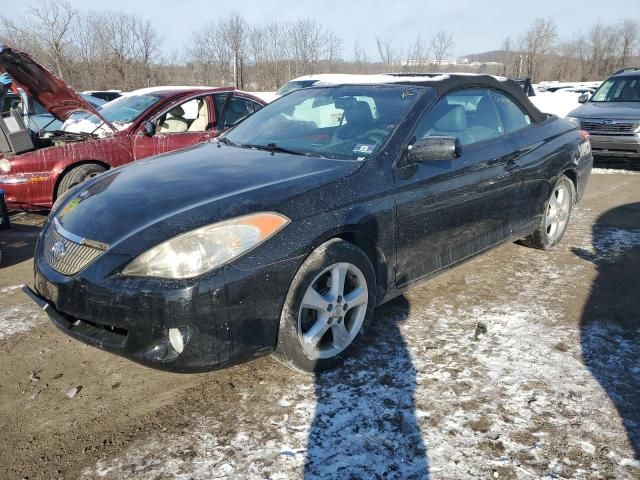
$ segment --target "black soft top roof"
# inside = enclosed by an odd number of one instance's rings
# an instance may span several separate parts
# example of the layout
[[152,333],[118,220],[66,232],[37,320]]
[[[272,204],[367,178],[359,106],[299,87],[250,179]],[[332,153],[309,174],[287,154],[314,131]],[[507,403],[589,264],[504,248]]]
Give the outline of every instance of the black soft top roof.
[[[514,98],[518,103],[526,109],[529,116],[535,122],[541,122],[547,118],[547,114],[540,112],[533,104],[525,94],[522,88],[513,80],[503,77],[496,77],[489,75],[485,75],[454,73],[403,73],[401,74],[385,74],[385,76],[392,77],[389,82],[373,82],[369,85],[390,85],[421,86],[433,88],[439,97],[453,91],[465,88],[481,87],[499,90]],[[361,83],[354,84],[346,82],[342,85],[362,86],[366,85]],[[325,87],[329,85],[321,85],[318,87]]]
[[[424,76],[424,79],[417,80],[417,76],[411,75],[411,80],[406,82],[397,82],[394,84],[413,85],[419,85],[431,87],[437,92],[438,96],[444,95],[452,91],[464,88],[483,87],[491,88],[502,91],[517,100],[519,104],[523,106],[534,122],[541,122],[547,118],[547,114],[540,112],[533,104],[525,94],[522,88],[513,80],[503,77],[496,77],[489,75],[455,74],[439,73],[441,74],[419,74],[420,77]],[[397,75],[399,78],[403,75]]]

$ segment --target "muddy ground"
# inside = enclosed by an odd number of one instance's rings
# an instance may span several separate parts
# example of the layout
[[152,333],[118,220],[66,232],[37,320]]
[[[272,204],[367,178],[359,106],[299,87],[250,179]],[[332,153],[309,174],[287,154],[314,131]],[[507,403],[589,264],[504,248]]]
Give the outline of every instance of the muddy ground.
[[104,478],[166,479],[255,478],[418,478],[451,479],[480,478],[640,478],[640,174],[601,171],[593,175],[585,199],[575,211],[566,237],[559,247],[547,253],[507,244],[417,287],[379,310],[367,342],[343,368],[314,378],[291,372],[269,358],[217,372],[195,375],[176,375],[154,371],[79,343],[58,332],[17,287],[31,281],[31,253],[42,216],[22,216],[11,231],[0,233],[6,256],[0,275],[0,479]]

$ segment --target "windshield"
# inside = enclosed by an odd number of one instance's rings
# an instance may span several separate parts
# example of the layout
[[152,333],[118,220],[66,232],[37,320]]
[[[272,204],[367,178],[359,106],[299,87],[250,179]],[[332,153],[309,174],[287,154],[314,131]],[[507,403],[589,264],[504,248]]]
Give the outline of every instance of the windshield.
[[313,86],[319,80],[303,80],[299,81],[292,81],[288,82],[276,91],[276,95],[281,96],[296,90],[305,88]]
[[133,122],[144,112],[150,107],[159,101],[160,97],[152,95],[132,95],[120,97],[104,105],[100,112],[105,119],[114,124],[127,125]]
[[316,88],[298,90],[268,105],[252,115],[227,133],[222,141],[240,146],[276,150],[285,150],[295,154],[357,160],[375,155],[397,127],[405,114],[415,102],[424,88],[399,86],[351,86]]
[[619,77],[609,79],[598,88],[591,98],[591,102],[640,102],[640,77]]
[[[152,95],[132,95],[128,96],[123,96],[105,104],[98,109],[102,116],[119,130],[123,130],[127,128],[149,108],[160,100],[160,97]],[[79,111],[73,113],[64,124],[62,129],[69,132],[82,131],[86,131],[92,133],[96,132],[96,128],[101,130],[98,133],[102,132],[101,126],[103,122],[100,118],[93,114],[88,114],[87,112]]]

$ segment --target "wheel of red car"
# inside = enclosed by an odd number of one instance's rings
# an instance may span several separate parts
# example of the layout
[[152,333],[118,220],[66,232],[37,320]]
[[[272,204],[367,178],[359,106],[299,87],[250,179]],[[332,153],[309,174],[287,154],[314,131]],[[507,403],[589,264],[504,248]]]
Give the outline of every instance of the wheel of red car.
[[57,189],[56,196],[58,197],[71,188],[106,171],[106,168],[98,164],[84,164],[76,167],[67,172],[63,177],[60,182]]
[[375,305],[375,273],[370,260],[363,251],[351,243],[338,239],[333,239],[318,247],[305,261],[298,271],[290,287],[281,315],[278,340],[274,357],[291,368],[307,372],[321,371],[334,366],[357,344],[372,317]]

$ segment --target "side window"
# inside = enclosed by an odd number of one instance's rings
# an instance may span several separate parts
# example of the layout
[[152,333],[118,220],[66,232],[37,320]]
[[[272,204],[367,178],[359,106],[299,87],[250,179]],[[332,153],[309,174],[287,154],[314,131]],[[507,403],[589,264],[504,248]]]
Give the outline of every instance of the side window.
[[491,95],[495,104],[501,119],[505,134],[509,134],[526,127],[531,124],[531,120],[527,113],[517,104],[511,99],[505,95],[496,91],[491,91]]
[[253,102],[247,99],[234,96],[229,102],[225,117],[225,128],[229,128],[254,112]]
[[257,112],[259,110],[263,107],[261,104],[255,102],[251,102],[251,103],[253,107],[254,112]]
[[223,94],[216,94],[213,96],[214,100],[214,105],[216,117],[216,119],[220,118],[222,112],[226,101],[229,95],[229,94],[225,93]]
[[500,137],[503,133],[499,118],[488,90],[482,89],[466,89],[450,93],[440,99],[421,121],[416,131],[416,138],[420,139],[429,136],[447,136],[457,138],[463,146],[472,144]]
[[158,119],[158,133],[169,133],[202,132],[206,131],[209,125],[209,109],[205,98],[195,98],[174,107]]

